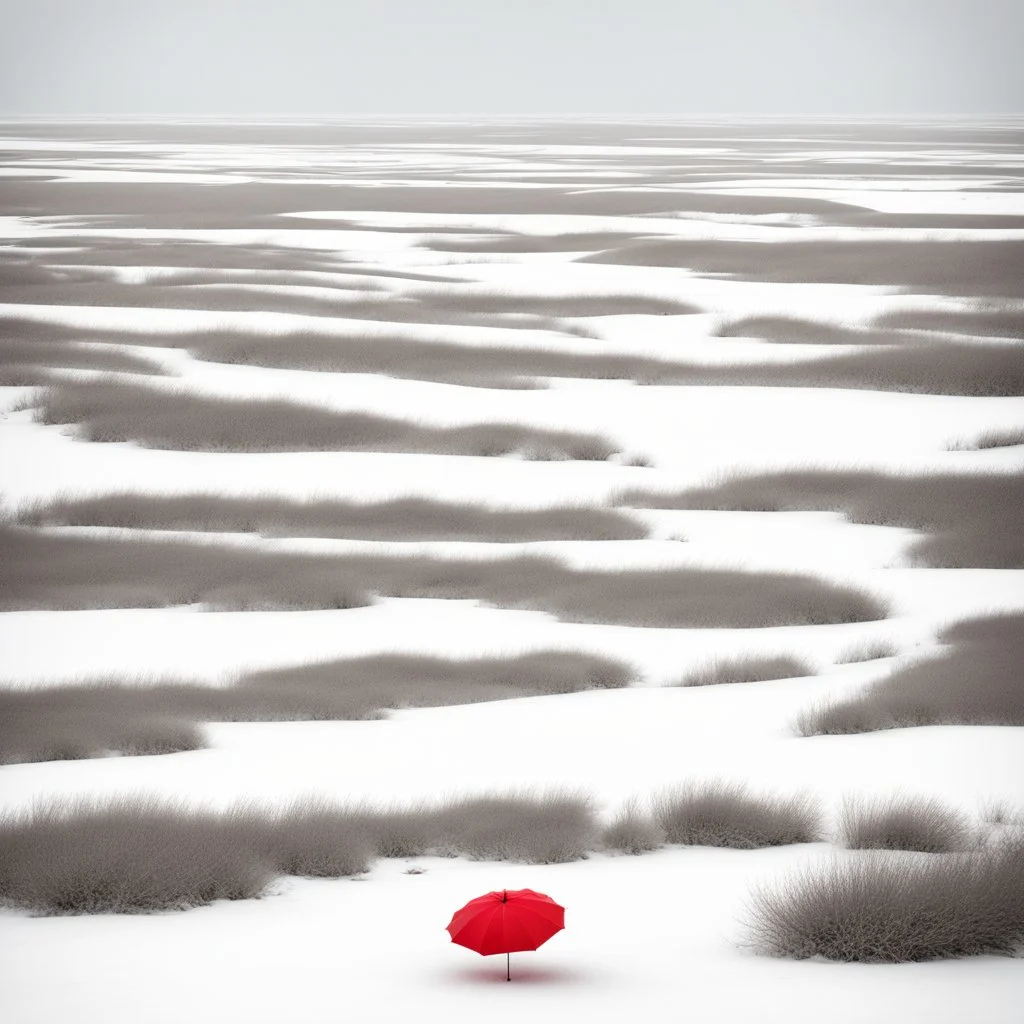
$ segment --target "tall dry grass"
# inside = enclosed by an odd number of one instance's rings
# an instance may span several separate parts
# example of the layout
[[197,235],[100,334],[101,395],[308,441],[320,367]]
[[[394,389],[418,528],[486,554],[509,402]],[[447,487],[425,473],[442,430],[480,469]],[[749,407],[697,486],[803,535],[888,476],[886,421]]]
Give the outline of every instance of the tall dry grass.
[[244,544],[56,533],[24,527],[0,527],[0,609],[151,607],[202,603],[214,609],[275,609],[352,608],[370,603],[373,594],[397,597],[479,599],[499,607],[544,611],[566,621],[615,623],[651,627],[746,627],[874,620],[886,616],[886,605],[879,599],[854,587],[795,573],[680,568],[603,570],[575,569],[554,558],[526,554],[458,560],[414,554],[311,554]]
[[839,834],[844,845],[853,849],[883,849],[941,853],[964,851],[975,845],[977,838],[966,816],[935,798],[913,797],[901,793],[884,798],[867,799],[859,798],[844,801],[839,818]]
[[800,735],[845,734],[906,727],[949,724],[995,725],[1011,726],[1024,724],[1024,691],[1020,684],[1020,666],[1024,657],[1024,614],[1006,614],[957,623],[941,632],[939,638],[950,646],[947,651],[897,668],[888,676],[847,698],[814,706],[800,714],[795,725]]
[[654,803],[654,816],[669,843],[747,849],[812,842],[821,838],[820,816],[816,803],[808,796],[778,797],[751,793],[745,786],[708,781],[678,787],[658,794]]
[[1024,941],[1024,845],[1018,840],[974,853],[937,855],[879,852],[809,868],[753,891],[750,909],[750,943],[761,952],[775,956],[803,959],[816,956],[838,961],[876,963],[901,963],[991,954],[1013,955]]
[[642,523],[620,510],[579,505],[520,510],[423,498],[396,499],[380,502],[359,502],[330,498],[294,500],[269,494],[242,497],[196,492],[157,496],[127,491],[84,497],[62,494],[20,507],[16,520],[24,525],[92,526],[185,531],[252,532],[268,537],[312,537],[400,541],[456,540],[511,543],[544,540],[597,540],[640,539],[649,533]]
[[217,812],[147,797],[127,796],[104,800],[86,798],[37,806],[30,812],[0,818],[0,902],[41,914],[131,913],[187,909],[219,901],[264,896],[275,877],[286,874],[341,878],[366,871],[377,856],[409,856],[426,853],[531,863],[559,863],[583,857],[594,842],[598,827],[588,798],[577,793],[554,791],[501,794],[450,800],[441,805],[412,808],[346,807],[307,797],[275,810],[244,802]]
[[641,507],[711,509],[743,511],[836,511],[856,522],[917,529],[927,534],[909,551],[911,559],[928,566],[1008,568],[1024,567],[1024,477],[1017,473],[995,472],[970,472],[912,475],[867,471],[797,470],[732,477],[669,495],[634,489],[619,496],[622,503]]
[[717,658],[694,667],[671,685],[686,687],[743,683],[803,677],[815,674],[813,666],[805,660],[786,655],[746,655],[742,656]]
[[438,427],[370,413],[341,412],[282,399],[236,399],[146,387],[133,382],[113,379],[87,382],[66,382],[43,389],[36,398],[35,416],[43,424],[75,424],[83,438],[94,442],[134,441],[150,447],[183,450],[250,452],[289,451],[381,451],[486,456],[515,455],[529,459],[602,461],[615,452],[612,442],[596,435],[498,422],[452,427]]
[[112,754],[149,755],[194,750],[204,745],[201,723],[223,721],[351,720],[377,718],[387,709],[444,706],[628,686],[632,669],[618,661],[574,651],[544,650],[513,656],[461,659],[413,655],[384,655],[266,670],[245,675],[227,686],[215,687],[183,681],[146,682],[112,678],[63,686],[0,690],[0,764],[84,758]]

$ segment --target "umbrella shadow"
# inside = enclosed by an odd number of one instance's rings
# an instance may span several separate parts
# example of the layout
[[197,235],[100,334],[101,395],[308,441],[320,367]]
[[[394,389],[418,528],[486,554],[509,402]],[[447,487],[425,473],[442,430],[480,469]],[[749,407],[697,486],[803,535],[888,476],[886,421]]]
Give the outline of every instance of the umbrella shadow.
[[518,964],[513,960],[511,984],[506,981],[504,958],[500,964],[477,965],[451,971],[447,974],[453,981],[484,986],[514,984],[523,984],[536,986],[567,987],[592,984],[599,978],[598,974],[574,967],[567,967]]

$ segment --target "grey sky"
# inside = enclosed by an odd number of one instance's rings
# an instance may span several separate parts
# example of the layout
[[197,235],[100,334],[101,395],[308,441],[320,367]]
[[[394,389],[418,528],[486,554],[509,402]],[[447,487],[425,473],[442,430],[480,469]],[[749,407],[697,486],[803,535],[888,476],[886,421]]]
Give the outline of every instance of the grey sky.
[[1024,114],[1024,0],[533,0],[0,0],[0,115],[69,114],[340,117],[373,114],[789,114]]

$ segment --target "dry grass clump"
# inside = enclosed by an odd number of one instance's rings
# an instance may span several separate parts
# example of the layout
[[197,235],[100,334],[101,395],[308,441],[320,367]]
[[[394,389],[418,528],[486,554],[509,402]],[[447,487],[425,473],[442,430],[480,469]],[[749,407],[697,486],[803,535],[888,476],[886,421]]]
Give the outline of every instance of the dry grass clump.
[[1024,828],[1024,808],[1002,800],[988,800],[981,805],[980,814],[982,821],[989,825],[1001,828]]
[[835,659],[835,664],[846,664],[857,663],[897,656],[900,652],[900,646],[894,641],[883,639],[868,639],[852,645],[840,652]]
[[478,599],[500,607],[545,611],[567,621],[600,622],[656,627],[696,626],[741,627],[876,620],[887,614],[882,601],[852,587],[797,574],[683,568],[602,570],[574,569],[553,558],[524,554],[478,559],[449,559],[412,554],[310,554],[250,545],[112,536],[57,535],[24,527],[0,527],[0,607],[8,609],[118,607],[153,607],[202,603],[217,609],[280,609],[349,608],[369,604],[372,593],[398,597]]
[[293,451],[382,451],[485,456],[513,455],[538,460],[605,460],[616,450],[610,441],[595,435],[503,423],[484,423],[453,427],[436,427],[369,413],[341,412],[282,399],[236,399],[146,387],[122,379],[87,382],[64,383],[43,389],[36,398],[36,419],[45,424],[77,424],[83,438],[96,442],[136,441],[149,447],[182,450],[252,452]]
[[911,549],[910,556],[922,564],[940,567],[980,567],[1003,568],[1024,567],[1024,478],[1020,474],[967,472],[909,476],[869,471],[803,470],[728,478],[709,485],[672,494],[655,494],[638,490],[626,492],[619,500],[632,506],[747,511],[836,511],[859,523],[914,528],[928,533]]
[[843,845],[855,849],[881,849],[915,851],[930,853],[947,853],[963,851],[975,845],[976,837],[966,817],[936,799],[895,795],[887,798],[872,800],[855,799],[844,802],[839,819],[839,831]]
[[580,652],[544,650],[516,656],[457,660],[417,655],[390,655],[343,660],[252,673],[223,688],[179,681],[151,682],[106,680],[65,686],[0,691],[0,764],[96,757],[111,754],[159,754],[198,749],[204,745],[200,722],[222,721],[354,720],[379,717],[385,709],[452,705],[625,686],[631,681],[631,669],[622,663]]
[[0,690],[0,765],[58,760],[73,760],[118,754],[129,756],[158,755],[200,749],[206,744],[197,719],[168,702],[162,708],[159,701],[131,700],[137,688],[100,683],[91,686],[50,688],[35,690]]
[[588,798],[580,794],[554,792],[498,795],[452,800],[439,807],[400,809],[346,808],[308,797],[276,811],[249,804],[236,805],[221,813],[149,798],[128,796],[103,801],[84,799],[35,808],[31,813],[0,818],[0,902],[42,914],[129,913],[187,909],[220,900],[260,897],[277,874],[298,874],[316,877],[343,877],[366,871],[376,856],[404,856],[427,853],[532,863],[557,863],[582,858],[593,843],[598,827]]
[[314,537],[377,540],[461,540],[511,543],[540,540],[592,540],[637,539],[647,536],[648,530],[639,522],[621,511],[580,505],[520,510],[416,498],[364,503],[325,498],[302,501],[267,495],[236,497],[197,492],[162,496],[125,492],[115,492],[92,497],[61,495],[19,509],[18,522],[28,525],[93,526],[186,531],[255,532],[267,537]]
[[982,433],[970,444],[970,448],[980,450],[1003,447],[1009,447],[1024,445],[1024,427],[1020,428],[996,429]]
[[846,734],[915,726],[964,724],[983,725],[1024,725],[1024,691],[1020,684],[1020,667],[1024,658],[1024,614],[1008,614],[958,623],[940,633],[940,639],[952,645],[946,654],[929,657],[895,670],[892,674],[849,698],[810,708],[797,718],[796,729],[801,735]]
[[601,846],[606,849],[620,852],[631,855],[637,855],[660,848],[665,842],[665,831],[652,814],[641,807],[638,800],[633,797],[624,804],[609,824],[605,826],[601,834]]
[[751,904],[751,940],[755,948],[769,955],[802,959],[818,956],[832,960],[877,963],[913,962],[978,955],[1016,953],[1024,939],[1024,844],[1017,840],[980,852],[929,857],[883,851],[804,870],[779,883],[754,891]]
[[223,829],[221,815],[150,799],[127,797],[101,802],[83,799],[36,808],[28,815],[0,819],[0,901],[46,914],[122,913],[186,909],[222,899],[245,899],[261,895],[273,877],[273,871],[260,852]]
[[594,845],[599,830],[590,798],[582,793],[553,791],[542,795],[495,795],[449,801],[437,813],[440,850],[465,855],[477,860],[496,860],[543,864],[561,863],[582,859]]
[[730,658],[720,658],[697,666],[671,685],[685,687],[715,685],[763,681],[802,677],[814,674],[814,669],[809,663],[791,656],[750,655]]
[[659,794],[654,803],[655,818],[664,831],[667,843],[748,849],[818,841],[822,837],[817,805],[810,798],[800,795],[786,798],[751,794],[744,786],[717,782],[703,782],[679,787]]
[[257,804],[243,804],[232,807],[219,819],[218,828],[227,841],[254,849],[275,874],[335,878],[355,875],[368,871],[378,853],[374,837],[361,820],[322,799],[300,798],[282,808],[271,810],[261,809]]

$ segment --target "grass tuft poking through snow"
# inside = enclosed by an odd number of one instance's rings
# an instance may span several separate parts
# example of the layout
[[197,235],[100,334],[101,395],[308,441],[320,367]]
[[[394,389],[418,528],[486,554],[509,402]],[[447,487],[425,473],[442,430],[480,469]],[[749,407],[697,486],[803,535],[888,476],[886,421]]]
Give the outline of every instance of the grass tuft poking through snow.
[[882,659],[897,656],[900,652],[900,647],[895,641],[879,638],[881,639],[870,639],[851,645],[840,652],[835,660],[835,664],[850,664]]
[[1024,445],[1024,427],[1020,428],[996,429],[983,432],[973,442],[966,446],[968,449],[981,450],[1006,447],[1012,447]]
[[1024,843],[1018,839],[984,851],[931,857],[905,853],[877,852],[800,871],[779,883],[762,887],[752,894],[750,926],[752,945],[765,954],[800,959],[818,956],[832,960],[877,963],[899,963],[988,954],[1014,954],[1024,940]]
[[881,849],[944,853],[964,851],[976,844],[976,835],[965,816],[936,799],[893,795],[886,798],[871,800],[854,799],[844,802],[839,819],[839,832],[844,845],[853,849]]
[[814,669],[808,662],[789,656],[754,655],[731,658],[720,658],[695,667],[672,685],[685,687],[730,684],[804,677],[814,674]]
[[581,859],[593,846],[599,830],[589,797],[573,792],[554,791],[468,797],[425,808],[345,808],[307,797],[276,811],[241,803],[218,813],[145,797],[125,796],[109,800],[81,799],[34,809],[30,814],[0,819],[0,902],[43,914],[130,913],[187,909],[223,899],[245,899],[263,895],[274,877],[284,874],[339,878],[365,872],[376,856],[408,856],[429,853],[478,859],[547,864]]
[[778,797],[752,794],[742,785],[711,781],[682,786],[659,794],[654,801],[655,818],[663,829],[668,843],[749,849],[818,841],[822,836],[817,804],[808,796]]
[[1024,614],[1007,614],[958,623],[940,633],[940,640],[953,644],[947,653],[924,659],[895,670],[892,674],[850,697],[812,707],[799,714],[794,728],[803,736],[846,734],[907,727],[946,724],[1024,726],[1024,691],[1020,684],[1020,666],[1024,656]]

